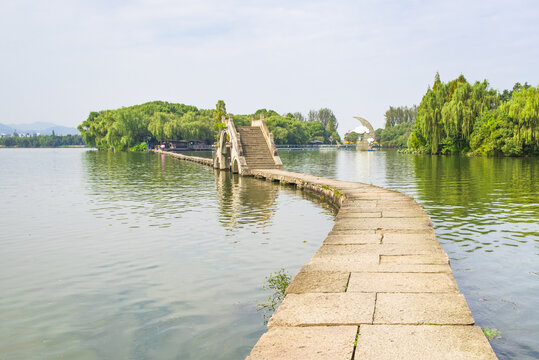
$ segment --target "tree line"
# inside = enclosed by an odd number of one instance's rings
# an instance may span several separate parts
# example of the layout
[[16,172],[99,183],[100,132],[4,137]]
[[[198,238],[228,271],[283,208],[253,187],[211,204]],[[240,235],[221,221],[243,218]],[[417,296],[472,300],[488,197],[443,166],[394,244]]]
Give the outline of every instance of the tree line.
[[376,130],[375,137],[382,147],[408,147],[409,151],[431,154],[453,154],[458,153],[515,156],[539,154],[539,89],[528,84],[516,83],[512,90],[505,90],[501,93],[491,88],[486,80],[470,84],[462,74],[457,79],[444,83],[437,72],[432,88],[428,89],[419,106],[405,107],[390,107],[385,114],[386,123],[385,128]]
[[391,106],[386,112],[384,116],[386,121],[385,126],[387,128],[392,127],[399,124],[408,123],[414,123],[416,118],[417,112],[417,107],[418,106],[414,105],[409,108],[406,106],[395,107]]
[[12,136],[6,137],[0,137],[0,146],[9,147],[32,148],[50,148],[55,147],[78,146],[85,145],[83,138],[79,135],[65,135],[59,136],[52,134],[54,135],[41,135],[25,137]]
[[[90,146],[102,149],[125,150],[139,146],[143,141],[152,144],[168,140],[189,140],[204,141],[208,143],[214,142],[220,128],[224,126],[221,120],[222,116],[227,116],[225,101],[219,100],[215,109],[199,109],[194,106],[158,101],[112,110],[106,110],[98,112],[91,112],[86,120],[81,123],[78,127],[85,142]],[[275,142],[279,144],[305,144],[314,140],[319,140],[325,143],[341,141],[337,131],[338,124],[335,116],[331,110],[326,109],[310,112],[307,119],[300,113],[281,115],[272,110],[260,109],[253,114],[243,115],[233,115],[233,120],[236,126],[245,126],[250,125],[252,116],[258,117],[263,113],[268,127],[273,134]]]
[[515,156],[539,153],[539,88],[517,82],[511,91],[507,90],[501,93],[491,88],[486,80],[470,84],[461,74],[457,79],[444,83],[437,72],[432,89],[428,89],[418,108],[417,119],[408,143],[410,149],[424,153],[436,154],[457,153],[468,153]]
[[385,116],[386,123],[384,129],[377,129],[375,132],[375,139],[382,148],[406,148],[407,146],[408,140],[414,128],[418,107],[414,105],[410,107],[404,106],[394,107],[392,106],[386,111]]

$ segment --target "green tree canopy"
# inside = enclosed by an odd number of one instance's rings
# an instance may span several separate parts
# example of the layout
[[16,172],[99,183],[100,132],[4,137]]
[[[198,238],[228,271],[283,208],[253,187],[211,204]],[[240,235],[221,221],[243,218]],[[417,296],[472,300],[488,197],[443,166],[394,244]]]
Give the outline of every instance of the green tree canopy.
[[[137,146],[142,142],[156,143],[167,140],[196,140],[205,141],[209,143],[214,141],[220,127],[222,127],[221,119],[226,113],[225,101],[219,100],[213,110],[199,109],[193,106],[158,101],[112,110],[107,110],[90,113],[87,119],[78,126],[81,135],[88,145],[102,149],[126,150]],[[323,118],[327,118],[326,126],[322,121],[308,122],[297,119],[295,113],[288,113],[284,116],[279,115],[275,110],[259,109],[254,114],[242,115],[234,115],[233,120],[237,126],[249,126],[253,116],[258,117],[264,114],[269,130],[274,133],[276,144],[305,144],[315,139],[320,139],[327,143],[331,141],[340,141],[337,131],[337,121],[331,110],[327,109],[318,111]]]
[[491,88],[486,80],[469,84],[463,75],[447,83],[442,83],[437,72],[432,89],[428,89],[418,108],[415,126],[408,142],[409,147],[419,151],[433,154],[467,152],[511,155],[536,154],[539,148],[538,141],[539,101],[537,92],[539,88],[528,85],[515,84],[512,91],[505,90],[501,94]]

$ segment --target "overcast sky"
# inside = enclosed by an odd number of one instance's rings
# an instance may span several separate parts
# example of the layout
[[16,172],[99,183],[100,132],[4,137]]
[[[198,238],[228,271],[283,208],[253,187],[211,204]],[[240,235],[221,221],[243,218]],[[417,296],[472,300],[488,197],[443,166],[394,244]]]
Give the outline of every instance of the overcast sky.
[[218,99],[225,100],[229,113],[251,113],[260,108],[272,109],[282,113],[330,107],[337,116],[341,134],[359,124],[352,116],[363,116],[376,127],[384,127],[384,113],[390,105],[418,105],[437,70],[445,82],[463,73],[469,81],[488,79],[492,87],[498,89],[511,88],[516,81],[539,85],[539,1],[472,1],[279,1],[205,1],[141,0],[99,1],[54,0],[44,1],[0,0],[0,124],[44,121],[75,127],[92,111],[115,108],[156,100],[182,103],[213,109]]

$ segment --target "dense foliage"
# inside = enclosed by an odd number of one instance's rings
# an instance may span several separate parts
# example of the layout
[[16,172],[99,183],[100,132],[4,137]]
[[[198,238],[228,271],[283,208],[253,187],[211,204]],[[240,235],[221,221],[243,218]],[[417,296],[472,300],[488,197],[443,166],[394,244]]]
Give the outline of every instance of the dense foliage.
[[108,110],[97,112],[91,112],[88,117],[78,128],[86,143],[90,146],[105,149],[124,150],[146,141],[157,142],[167,139],[213,140],[215,131],[212,116],[214,110],[200,110],[193,106],[157,101],[113,110]]
[[442,83],[437,73],[433,87],[427,91],[419,105],[414,130],[408,141],[409,148],[421,152],[435,154],[444,153],[464,153],[516,155],[539,153],[539,92],[537,87],[516,84],[512,91],[505,91],[501,94],[490,88],[486,80],[469,84],[462,75],[456,79],[447,83]]
[[362,132],[361,134],[353,131],[349,131],[351,132],[347,132],[344,136],[344,140],[345,142],[354,143],[362,140],[364,135]]
[[[108,110],[90,113],[87,119],[78,128],[87,144],[100,149],[126,150],[134,147],[142,142],[157,143],[167,139],[182,140],[194,140],[205,141],[209,143],[214,141],[219,129],[222,125],[221,118],[226,115],[225,103],[220,99],[215,109],[209,110],[199,109],[193,106],[156,101],[115,110]],[[245,115],[236,115],[232,118],[237,126],[249,126],[253,115],[257,118],[264,113],[268,128],[274,135],[275,143],[280,144],[305,144],[313,140],[320,140],[327,143],[341,141],[337,132],[337,121],[330,109],[322,109],[315,113],[317,117],[314,121],[302,121],[292,114],[280,115],[272,110],[260,109],[255,114]]]
[[386,112],[384,116],[386,121],[385,127],[387,128],[392,127],[399,124],[408,123],[414,123],[416,118],[417,112],[417,107],[418,106],[414,105],[409,108],[406,106],[402,107],[395,107],[391,106]]
[[406,148],[407,146],[408,140],[414,128],[414,122],[405,122],[392,126],[388,126],[386,125],[385,129],[377,129],[375,132],[375,140],[379,143],[381,147],[386,148]]
[[0,146],[10,147],[31,148],[46,148],[57,147],[76,146],[85,145],[85,144],[81,136],[77,135],[65,135],[61,136],[51,135],[37,135],[39,136],[21,137],[12,136],[8,137],[0,137]]
[[406,106],[396,107],[390,106],[389,110],[386,111],[385,115],[386,123],[384,129],[377,129],[375,132],[375,139],[378,144],[384,148],[405,148],[407,145],[408,139],[413,130],[417,112],[417,106],[414,105],[409,108]]

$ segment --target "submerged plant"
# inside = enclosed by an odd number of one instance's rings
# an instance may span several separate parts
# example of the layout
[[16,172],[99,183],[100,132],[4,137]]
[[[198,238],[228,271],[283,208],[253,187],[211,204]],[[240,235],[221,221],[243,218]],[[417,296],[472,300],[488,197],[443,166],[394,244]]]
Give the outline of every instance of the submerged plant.
[[502,338],[502,333],[501,331],[497,329],[493,329],[488,327],[483,327],[481,328],[488,341],[491,341],[495,339],[498,339]]
[[284,298],[286,289],[290,283],[291,277],[287,271],[283,268],[278,271],[271,274],[265,278],[265,283],[263,286],[263,290],[273,290],[273,293],[269,296],[267,301],[257,305],[257,311],[265,311],[264,318],[266,322],[277,307],[281,303]]

